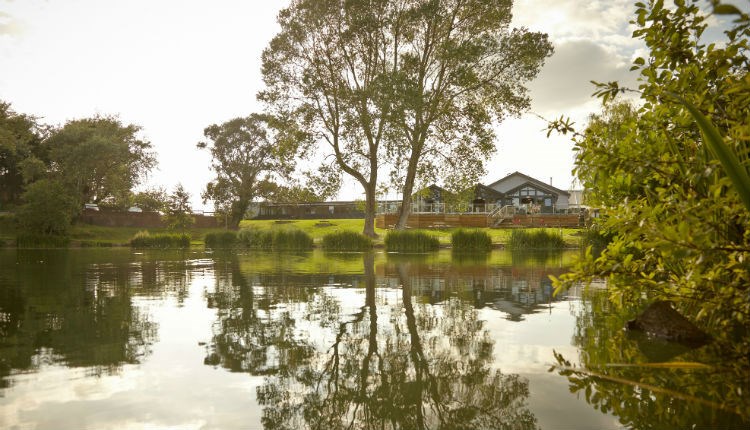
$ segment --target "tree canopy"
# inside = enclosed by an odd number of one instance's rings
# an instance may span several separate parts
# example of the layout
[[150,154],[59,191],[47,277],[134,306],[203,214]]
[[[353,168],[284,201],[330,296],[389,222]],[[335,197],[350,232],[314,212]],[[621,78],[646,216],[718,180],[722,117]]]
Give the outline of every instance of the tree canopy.
[[212,168],[216,174],[215,179],[208,183],[202,195],[204,201],[212,200],[218,211],[228,211],[232,226],[238,226],[250,203],[256,198],[269,196],[277,187],[277,178],[287,176],[294,167],[295,151],[298,141],[305,139],[302,133],[291,133],[292,137],[287,139],[289,132],[277,133],[279,121],[267,115],[253,114],[244,118],[236,118],[220,124],[215,124],[205,128],[204,135],[208,141],[198,143],[198,148],[207,148],[212,156]]
[[341,170],[362,185],[365,195],[365,234],[373,236],[376,193],[383,181],[379,175],[384,171],[401,186],[407,212],[416,179],[443,175],[462,185],[471,182],[483,173],[483,162],[494,150],[493,121],[523,111],[529,104],[524,83],[533,78],[552,49],[545,35],[521,29],[509,30],[511,1],[482,0],[454,1],[425,0],[373,1],[295,0],[278,15],[281,30],[263,53],[263,74],[267,89],[259,95],[273,109],[291,116],[313,132],[313,141],[324,142]]
[[50,152],[50,174],[67,186],[79,203],[91,202],[116,204],[116,202],[126,202],[131,189],[141,181],[157,163],[150,143],[139,138],[140,127],[133,125],[123,125],[120,120],[114,117],[94,117],[69,121],[61,128],[52,132],[45,143]]
[[[589,253],[579,264],[575,271],[558,282],[560,287],[593,277],[606,277],[614,303],[639,303],[644,297],[648,300],[671,300],[683,312],[727,345],[726,350],[745,356],[750,349],[750,247],[750,210],[745,206],[727,165],[716,154],[695,118],[706,117],[717,131],[722,144],[738,161],[738,168],[750,173],[750,59],[748,52],[750,17],[732,7],[713,2],[710,9],[717,15],[729,14],[734,20],[720,41],[706,42],[704,36],[709,20],[694,2],[676,1],[674,7],[665,7],[661,0],[636,4],[634,37],[642,39],[648,48],[648,55],[635,59],[633,69],[640,71],[638,94],[640,98],[638,109],[623,105],[606,106],[603,114],[592,117],[587,130],[576,138],[576,173],[597,202],[603,205],[605,217],[602,226],[614,239],[599,256]],[[597,94],[607,101],[625,90],[614,83],[600,84]]]
[[17,113],[11,109],[11,105],[0,100],[0,207],[10,204],[18,203],[19,198],[24,189],[24,176],[23,167],[24,161],[32,157],[38,159],[45,158],[43,154],[42,141],[44,134],[42,128],[33,117]]

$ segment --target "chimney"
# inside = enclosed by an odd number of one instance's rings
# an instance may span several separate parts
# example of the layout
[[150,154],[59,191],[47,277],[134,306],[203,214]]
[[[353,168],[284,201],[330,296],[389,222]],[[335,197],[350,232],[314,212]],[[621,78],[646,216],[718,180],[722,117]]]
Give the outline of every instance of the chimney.
[[549,185],[552,186],[552,177],[551,175]]

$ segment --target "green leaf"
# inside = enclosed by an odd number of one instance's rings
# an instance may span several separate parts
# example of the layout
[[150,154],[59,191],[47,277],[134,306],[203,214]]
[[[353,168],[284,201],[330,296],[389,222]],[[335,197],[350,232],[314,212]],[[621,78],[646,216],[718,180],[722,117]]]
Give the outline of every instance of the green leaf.
[[736,7],[732,5],[726,4],[719,4],[714,7],[714,13],[718,15],[742,15],[742,12]]
[[713,155],[721,164],[725,172],[731,181],[739,195],[746,209],[750,212],[750,176],[733,151],[724,141],[718,130],[712,124],[696,107],[677,95],[673,95],[688,111],[694,119],[699,127],[704,137],[705,143]]

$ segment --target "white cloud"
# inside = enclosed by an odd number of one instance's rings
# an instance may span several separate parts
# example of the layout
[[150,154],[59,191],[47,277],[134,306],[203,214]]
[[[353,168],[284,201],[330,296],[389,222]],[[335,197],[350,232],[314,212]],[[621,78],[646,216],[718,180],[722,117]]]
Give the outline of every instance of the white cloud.
[[589,101],[595,88],[590,81],[618,81],[623,85],[631,87],[635,86],[636,73],[628,71],[631,65],[629,56],[624,57],[603,45],[589,40],[576,40],[562,43],[556,46],[554,55],[548,59],[538,78],[530,85],[532,100],[532,110],[543,115],[553,114],[563,110],[578,107]]

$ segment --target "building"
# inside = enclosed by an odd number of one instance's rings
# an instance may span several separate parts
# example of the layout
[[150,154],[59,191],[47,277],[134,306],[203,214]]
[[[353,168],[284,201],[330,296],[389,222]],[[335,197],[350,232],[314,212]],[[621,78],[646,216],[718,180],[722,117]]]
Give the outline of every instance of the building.
[[[548,215],[566,215],[571,212],[579,213],[582,202],[583,193],[579,191],[565,191],[519,172],[514,172],[488,185],[477,184],[472,188],[459,193],[454,193],[434,184],[420,190],[413,195],[411,212],[416,222],[418,217],[435,216],[442,213],[442,218],[415,224],[419,226],[452,225],[481,226],[498,226],[503,223],[528,223],[522,216]],[[364,218],[363,202],[341,202],[291,203],[276,203],[264,202],[258,203],[251,218],[263,219],[346,218]],[[378,201],[377,212],[382,219],[381,225],[388,226],[399,209],[401,201]],[[549,218],[546,222],[562,223],[567,225],[579,223],[577,216],[574,220],[553,220]],[[545,224],[545,221],[538,218],[530,221],[534,225]]]

